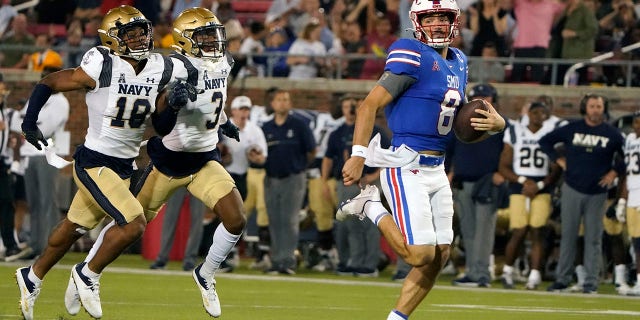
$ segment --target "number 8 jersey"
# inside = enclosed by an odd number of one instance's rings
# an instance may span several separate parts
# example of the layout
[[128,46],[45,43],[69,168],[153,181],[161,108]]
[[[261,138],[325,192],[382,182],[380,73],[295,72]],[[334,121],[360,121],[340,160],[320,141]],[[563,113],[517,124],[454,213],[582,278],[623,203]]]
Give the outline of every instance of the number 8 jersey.
[[84,72],[96,81],[96,87],[86,93],[86,101],[88,108],[89,125],[84,145],[90,149],[112,157],[127,159],[138,157],[141,143],[146,126],[146,121],[150,114],[155,111],[155,106],[158,90],[169,82],[172,72],[172,66],[168,59],[156,53],[150,55],[142,71],[137,74],[130,63],[118,56],[110,53],[106,47],[99,46],[93,48],[86,52],[80,66]]

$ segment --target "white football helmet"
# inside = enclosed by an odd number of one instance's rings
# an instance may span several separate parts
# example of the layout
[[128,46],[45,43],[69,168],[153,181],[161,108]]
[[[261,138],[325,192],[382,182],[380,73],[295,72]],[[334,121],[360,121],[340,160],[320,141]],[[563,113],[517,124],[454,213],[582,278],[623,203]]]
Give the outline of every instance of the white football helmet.
[[[414,27],[414,34],[417,39],[434,48],[442,48],[448,46],[459,33],[459,22],[460,10],[455,0],[414,0],[409,12],[411,21]],[[449,30],[449,34],[443,38],[431,38],[430,34],[430,30],[426,30],[422,27],[420,22],[422,17],[429,14],[435,14],[438,13],[443,13],[448,15],[450,23],[447,26]]]

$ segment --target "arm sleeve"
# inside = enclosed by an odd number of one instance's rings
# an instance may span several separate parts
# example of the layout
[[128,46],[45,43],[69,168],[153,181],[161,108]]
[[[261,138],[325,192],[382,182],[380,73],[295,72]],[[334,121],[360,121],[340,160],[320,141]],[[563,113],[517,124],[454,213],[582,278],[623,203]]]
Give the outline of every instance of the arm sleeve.
[[161,136],[169,134],[173,129],[176,123],[177,119],[178,111],[172,108],[166,108],[160,113],[155,112],[151,114],[152,125],[157,133]]

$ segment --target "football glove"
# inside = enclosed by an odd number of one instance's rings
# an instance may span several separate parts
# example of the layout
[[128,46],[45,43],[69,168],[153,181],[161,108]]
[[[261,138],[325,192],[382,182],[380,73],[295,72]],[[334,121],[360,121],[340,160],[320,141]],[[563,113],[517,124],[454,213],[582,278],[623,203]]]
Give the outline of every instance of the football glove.
[[189,100],[193,102],[197,99],[197,94],[199,93],[196,87],[187,82],[183,82],[179,80],[168,88],[167,98],[167,102],[172,109],[178,110],[182,108],[187,104]]
[[228,137],[234,139],[239,142],[240,141],[239,132],[239,128],[232,123],[229,120],[223,124],[220,125],[220,129],[222,133],[223,134]]
[[22,128],[22,133],[25,138],[28,142],[34,146],[39,150],[43,150],[39,142],[43,142],[44,146],[48,146],[48,144],[42,133],[37,126],[30,126],[23,122],[21,126]]

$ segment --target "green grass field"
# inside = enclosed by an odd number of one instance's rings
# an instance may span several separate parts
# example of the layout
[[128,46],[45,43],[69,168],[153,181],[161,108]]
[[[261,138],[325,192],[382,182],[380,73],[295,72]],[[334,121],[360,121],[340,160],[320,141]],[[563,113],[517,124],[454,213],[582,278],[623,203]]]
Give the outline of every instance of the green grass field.
[[[323,274],[302,270],[295,276],[265,276],[258,272],[247,270],[244,260],[243,265],[232,274],[217,275],[218,291],[222,305],[222,319],[271,319],[278,320],[319,319],[335,320],[384,319],[394,304],[401,284],[390,282],[388,270],[377,279],[361,279]],[[450,320],[466,319],[479,320],[512,319],[522,320],[587,319],[640,319],[640,297],[621,297],[614,294],[612,285],[602,285],[599,295],[567,294],[553,294],[542,291],[503,290],[497,281],[490,289],[461,289],[450,285],[451,278],[443,276],[428,298],[420,306],[411,319],[427,319]],[[149,262],[136,255],[124,255],[106,269],[101,281],[101,294],[104,319],[209,319],[201,304],[200,294],[189,273],[181,271],[179,262],[171,262],[167,271],[148,270]],[[76,316],[66,314],[63,299],[71,265],[83,258],[84,254],[70,253],[47,276],[35,308],[35,319],[91,319],[84,310]],[[0,319],[22,319],[18,304],[19,295],[14,277],[15,270],[20,264],[0,263]]]

